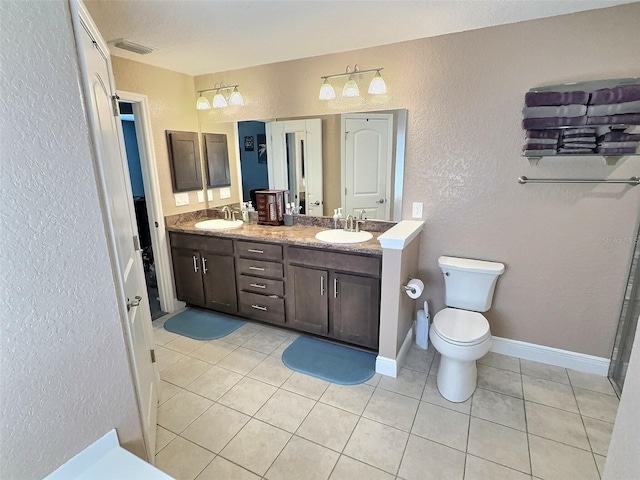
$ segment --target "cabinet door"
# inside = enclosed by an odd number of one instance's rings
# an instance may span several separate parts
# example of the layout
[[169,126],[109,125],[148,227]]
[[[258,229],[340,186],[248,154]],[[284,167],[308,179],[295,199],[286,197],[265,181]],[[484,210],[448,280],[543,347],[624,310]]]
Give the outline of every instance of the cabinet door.
[[198,251],[189,249],[174,248],[171,250],[175,282],[176,294],[178,299],[192,305],[204,306],[204,293],[201,272],[201,258]]
[[295,266],[289,266],[287,282],[293,282],[293,301],[288,300],[289,315],[287,320],[291,327],[308,332],[325,335],[328,333],[328,271]]
[[207,308],[229,313],[238,313],[235,273],[233,257],[214,254],[206,252],[201,252],[201,262],[204,293]]
[[202,189],[202,183],[200,153],[197,133],[193,132],[167,131],[166,133],[170,167],[174,192],[190,191]]
[[380,279],[337,273],[332,273],[330,287],[331,309],[331,337],[336,339],[370,348],[378,348],[379,324]]
[[204,149],[208,174],[208,186],[212,188],[232,185],[231,184],[227,140],[226,134],[203,133],[204,145]]

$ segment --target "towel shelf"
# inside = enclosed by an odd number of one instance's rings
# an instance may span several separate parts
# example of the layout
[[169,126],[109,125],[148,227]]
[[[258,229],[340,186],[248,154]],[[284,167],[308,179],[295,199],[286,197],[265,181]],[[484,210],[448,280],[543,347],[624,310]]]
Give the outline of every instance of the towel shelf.
[[576,183],[585,184],[601,183],[620,184],[627,184],[631,186],[636,186],[640,185],[640,177],[636,176],[631,177],[628,179],[581,179],[577,178],[571,179],[566,178],[550,179],[543,179],[529,178],[525,176],[518,177],[518,184],[535,183],[571,183],[578,184]]
[[[579,157],[588,157],[601,156],[605,159],[606,165],[612,166],[616,165],[618,161],[624,157],[633,156],[640,156],[638,153],[634,154],[627,154],[614,156],[612,155],[600,155],[596,153],[590,153],[586,154],[566,154],[548,155],[544,157],[549,158],[556,158]],[[524,155],[528,160],[531,166],[536,166],[543,156],[528,156]]]

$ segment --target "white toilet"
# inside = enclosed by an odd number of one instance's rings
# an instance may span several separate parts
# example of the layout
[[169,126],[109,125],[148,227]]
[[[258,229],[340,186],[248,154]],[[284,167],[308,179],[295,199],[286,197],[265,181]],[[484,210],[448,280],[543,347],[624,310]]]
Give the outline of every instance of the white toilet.
[[504,271],[504,265],[500,263],[443,256],[437,260],[445,276],[446,304],[449,308],[445,308],[435,315],[429,336],[433,346],[441,355],[437,378],[438,389],[443,397],[452,402],[463,402],[469,398],[476,389],[477,381],[476,361],[489,351],[491,344],[491,335],[488,321],[480,312],[486,312],[491,306],[495,287],[498,278]]

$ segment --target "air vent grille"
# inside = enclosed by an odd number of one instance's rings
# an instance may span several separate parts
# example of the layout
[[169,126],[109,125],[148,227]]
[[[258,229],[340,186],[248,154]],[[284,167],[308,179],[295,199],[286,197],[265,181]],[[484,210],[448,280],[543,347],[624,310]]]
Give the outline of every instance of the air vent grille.
[[132,52],[137,54],[144,55],[151,53],[155,50],[154,49],[143,45],[137,44],[133,42],[123,39],[119,39],[109,43],[118,48]]

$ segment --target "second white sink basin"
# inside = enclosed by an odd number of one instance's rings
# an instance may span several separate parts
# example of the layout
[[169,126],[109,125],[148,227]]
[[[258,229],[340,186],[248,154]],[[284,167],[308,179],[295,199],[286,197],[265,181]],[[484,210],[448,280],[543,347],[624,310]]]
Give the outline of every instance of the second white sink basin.
[[195,226],[196,228],[206,230],[226,230],[238,228],[244,224],[241,220],[210,219],[196,223]]
[[373,235],[369,232],[362,231],[358,232],[352,232],[339,229],[330,229],[319,232],[315,236],[316,239],[326,243],[345,244],[361,243],[372,239]]

